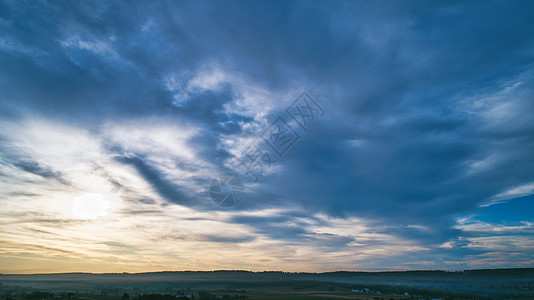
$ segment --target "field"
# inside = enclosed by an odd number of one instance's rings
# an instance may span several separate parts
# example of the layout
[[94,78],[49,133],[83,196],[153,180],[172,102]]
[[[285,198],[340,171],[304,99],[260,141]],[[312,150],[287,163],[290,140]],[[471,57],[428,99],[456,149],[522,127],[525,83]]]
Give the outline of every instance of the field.
[[505,269],[501,270],[481,270],[457,272],[429,271],[389,272],[352,272],[306,273],[228,271],[198,272],[176,272],[101,274],[79,273],[27,275],[0,275],[0,296],[4,299],[29,300],[54,299],[105,300],[161,300],[184,299],[348,299],[382,300],[413,299],[534,299],[534,269]]

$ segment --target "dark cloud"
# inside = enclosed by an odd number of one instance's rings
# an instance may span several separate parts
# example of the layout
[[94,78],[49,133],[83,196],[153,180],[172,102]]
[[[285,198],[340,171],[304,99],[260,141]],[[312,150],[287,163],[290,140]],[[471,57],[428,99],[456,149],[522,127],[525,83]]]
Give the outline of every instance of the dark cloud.
[[40,166],[39,163],[32,161],[19,161],[14,163],[14,167],[15,166],[22,170],[42,177],[46,179],[54,179],[63,184],[68,185],[68,183],[63,177],[60,172],[54,171],[49,168]]
[[136,157],[116,157],[116,160],[123,163],[131,165],[135,168],[142,178],[146,180],[158,193],[160,195],[168,201],[174,203],[185,205],[189,204],[193,201],[192,197],[187,195],[178,185],[165,178],[165,175],[156,169],[144,162],[142,158]]
[[221,243],[243,243],[250,242],[255,240],[255,236],[244,236],[240,237],[226,236],[219,236],[207,235],[202,237],[204,240],[212,242]]
[[[21,171],[33,174],[45,180],[52,180],[64,186],[70,186],[71,184],[60,171],[55,170],[51,167],[39,162],[33,160],[29,155],[22,153],[20,148],[12,145],[7,139],[0,137],[0,150],[2,150],[0,157],[0,166],[8,167],[13,167]],[[11,172],[4,174],[0,171],[0,176],[9,177],[16,175]],[[32,195],[32,193],[16,192],[19,194],[23,194]],[[32,183],[32,179],[27,179],[27,183]]]

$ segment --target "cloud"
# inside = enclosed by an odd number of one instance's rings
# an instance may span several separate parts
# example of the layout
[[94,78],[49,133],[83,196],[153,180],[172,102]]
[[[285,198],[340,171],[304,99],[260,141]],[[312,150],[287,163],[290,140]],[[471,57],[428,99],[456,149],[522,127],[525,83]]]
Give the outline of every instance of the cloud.
[[515,187],[500,193],[491,198],[491,202],[481,205],[484,206],[488,206],[496,204],[501,203],[504,201],[516,198],[527,196],[533,194],[534,194],[534,183],[529,183],[527,184]]
[[[177,265],[190,269],[237,268],[264,269],[277,262],[292,270],[419,268],[450,268],[531,264],[532,257],[516,255],[531,234],[532,206],[520,198],[530,196],[534,174],[532,104],[534,31],[531,20],[532,4],[499,1],[428,4],[341,2],[335,4],[303,1],[263,3],[132,3],[98,1],[79,4],[6,2],[0,5],[0,27],[5,34],[0,40],[0,164],[2,216],[2,256],[14,257],[8,272],[20,265],[32,270],[28,260],[42,260],[42,271],[58,258],[85,259],[91,263],[59,264],[57,270],[150,270],[173,269]],[[221,172],[243,172],[231,164],[251,145],[270,150],[261,135],[278,118],[284,118],[301,138],[256,181],[244,174],[245,196],[236,208],[216,208],[206,193],[211,179]],[[305,90],[326,112],[304,131],[287,115],[286,109]],[[109,215],[81,222],[71,214],[73,200],[87,193],[99,193],[110,202]],[[46,248],[52,238],[64,237],[53,247]],[[516,203],[522,203],[514,214],[508,212]],[[496,236],[505,235],[506,242],[498,244]]]

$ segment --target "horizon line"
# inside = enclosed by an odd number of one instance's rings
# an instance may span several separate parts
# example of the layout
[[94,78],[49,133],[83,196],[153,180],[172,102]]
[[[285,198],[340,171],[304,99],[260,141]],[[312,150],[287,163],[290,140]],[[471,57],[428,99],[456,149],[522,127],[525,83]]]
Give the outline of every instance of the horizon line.
[[237,272],[260,273],[281,273],[304,274],[317,274],[340,273],[397,273],[420,272],[441,272],[456,273],[474,271],[502,271],[509,270],[534,270],[534,267],[518,267],[514,268],[493,268],[471,269],[456,270],[438,269],[424,269],[402,270],[367,271],[354,271],[342,270],[318,272],[297,272],[287,271],[271,270],[257,271],[234,269],[199,270],[173,270],[142,272],[85,272],[81,271],[75,272],[40,273],[0,273],[0,276],[5,275],[61,275],[76,274],[99,275],[106,275],[110,274],[117,275],[129,275],[146,274],[169,273],[182,273],[191,272],[200,273],[223,272]]

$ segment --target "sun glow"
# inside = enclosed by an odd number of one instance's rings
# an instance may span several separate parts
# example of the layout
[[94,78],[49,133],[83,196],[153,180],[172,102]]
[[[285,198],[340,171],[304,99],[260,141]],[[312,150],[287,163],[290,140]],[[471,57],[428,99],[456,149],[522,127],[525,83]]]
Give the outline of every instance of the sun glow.
[[93,193],[87,193],[75,199],[73,210],[74,215],[79,218],[86,219],[95,219],[107,215],[107,210],[109,207],[109,202],[101,194]]

